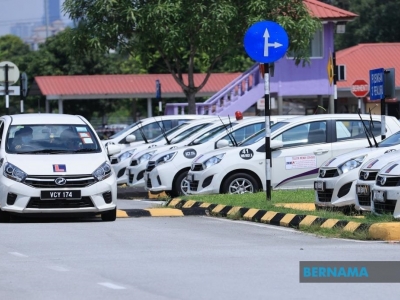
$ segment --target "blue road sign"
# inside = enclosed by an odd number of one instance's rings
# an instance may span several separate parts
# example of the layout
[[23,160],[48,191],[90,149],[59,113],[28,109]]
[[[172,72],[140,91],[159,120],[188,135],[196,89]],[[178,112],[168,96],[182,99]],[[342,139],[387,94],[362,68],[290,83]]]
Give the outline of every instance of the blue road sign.
[[272,63],[284,56],[288,48],[289,42],[287,33],[282,26],[277,23],[270,21],[262,21],[254,24],[247,30],[244,39],[244,46],[247,53],[253,60],[262,63]]
[[370,76],[370,100],[379,100],[384,98],[384,71],[383,67],[378,69],[374,69],[369,71]]

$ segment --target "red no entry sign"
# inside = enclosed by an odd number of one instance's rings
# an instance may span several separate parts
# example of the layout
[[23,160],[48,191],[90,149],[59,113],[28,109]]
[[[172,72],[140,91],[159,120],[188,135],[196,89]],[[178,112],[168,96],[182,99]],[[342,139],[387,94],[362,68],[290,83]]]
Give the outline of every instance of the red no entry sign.
[[356,80],[352,85],[351,90],[352,94],[356,97],[361,98],[365,97],[369,92],[369,84],[364,80]]

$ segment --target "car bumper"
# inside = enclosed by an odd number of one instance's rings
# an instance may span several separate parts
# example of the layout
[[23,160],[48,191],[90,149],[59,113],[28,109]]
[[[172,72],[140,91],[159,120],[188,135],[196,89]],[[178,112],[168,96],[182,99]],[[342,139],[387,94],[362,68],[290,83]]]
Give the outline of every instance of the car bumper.
[[355,198],[356,196],[355,191],[355,187],[357,180],[358,173],[358,169],[354,169],[345,174],[341,176],[334,177],[330,178],[320,178],[318,177],[315,181],[323,182],[325,187],[324,191],[315,191],[315,205],[323,207],[341,207],[355,205]]
[[[116,208],[117,204],[117,186],[115,183],[115,177],[112,176],[104,180],[83,188],[37,188],[2,177],[0,183],[0,202],[1,210],[16,213],[26,214],[45,213],[98,213]],[[74,200],[68,199],[40,200],[41,191],[70,191],[73,190],[81,190],[81,199]]]
[[[388,214],[393,215],[394,218],[399,219],[400,217],[400,203],[399,205],[400,197],[400,187],[383,187],[374,185],[372,192],[371,210],[377,214]],[[385,191],[385,199],[382,201],[377,201],[374,197],[374,191]]]
[[125,159],[124,161],[116,163],[117,164],[112,164],[112,167],[115,173],[117,179],[117,183],[118,185],[125,184],[128,182],[128,177],[126,174],[126,170],[130,163],[130,159]]
[[145,188],[148,191],[155,192],[168,191],[172,190],[172,185],[175,173],[177,172],[170,170],[174,168],[174,165],[170,163],[166,163],[156,167],[149,172],[145,172],[144,179],[146,183]]
[[195,171],[189,171],[187,177],[189,184],[189,188],[187,193],[195,195],[202,194],[218,194],[220,191],[220,187],[221,181],[220,177],[216,171],[212,167],[205,170],[193,172]]
[[128,167],[126,173],[128,177],[128,180],[127,185],[131,187],[145,187],[145,182],[144,177],[145,175],[146,163],[140,165]]

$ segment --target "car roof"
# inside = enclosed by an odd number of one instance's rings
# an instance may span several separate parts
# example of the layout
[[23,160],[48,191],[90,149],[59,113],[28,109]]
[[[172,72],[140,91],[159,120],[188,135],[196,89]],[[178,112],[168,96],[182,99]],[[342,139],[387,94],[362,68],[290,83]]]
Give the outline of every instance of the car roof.
[[[293,123],[305,120],[313,121],[311,120],[332,119],[360,119],[360,116],[357,114],[316,114],[314,115],[308,115],[291,118],[286,119],[281,121],[284,122],[289,123]],[[368,114],[361,114],[362,119],[369,119],[370,115]],[[381,119],[381,115],[371,115],[374,120],[375,119]],[[391,117],[389,116],[384,116],[387,117]]]
[[17,125],[40,124],[86,124],[83,117],[76,115],[61,114],[41,113],[31,113],[27,114],[18,114],[14,115],[4,116],[6,118],[8,117],[12,125]]

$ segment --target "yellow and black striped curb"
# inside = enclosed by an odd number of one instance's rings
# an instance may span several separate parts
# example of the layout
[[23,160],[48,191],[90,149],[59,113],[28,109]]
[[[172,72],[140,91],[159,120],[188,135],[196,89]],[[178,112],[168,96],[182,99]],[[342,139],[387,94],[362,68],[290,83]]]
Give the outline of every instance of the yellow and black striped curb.
[[174,208],[150,208],[146,209],[117,209],[117,218],[121,218],[144,217],[178,217],[194,215],[205,215],[206,211],[203,209],[198,209],[196,208],[183,210]]
[[334,219],[327,219],[312,215],[300,215],[288,213],[281,213],[259,209],[240,207],[200,202],[192,200],[183,200],[176,198],[168,202],[167,206],[182,210],[183,213],[186,210],[201,209],[205,210],[205,215],[212,215],[224,217],[239,218],[250,221],[264,223],[272,225],[288,227],[298,229],[302,226],[317,226],[328,229],[339,228],[345,231],[352,233],[368,230],[369,234],[372,239],[391,241],[396,241],[400,240],[400,222],[377,223],[373,224],[355,222],[351,221]]

